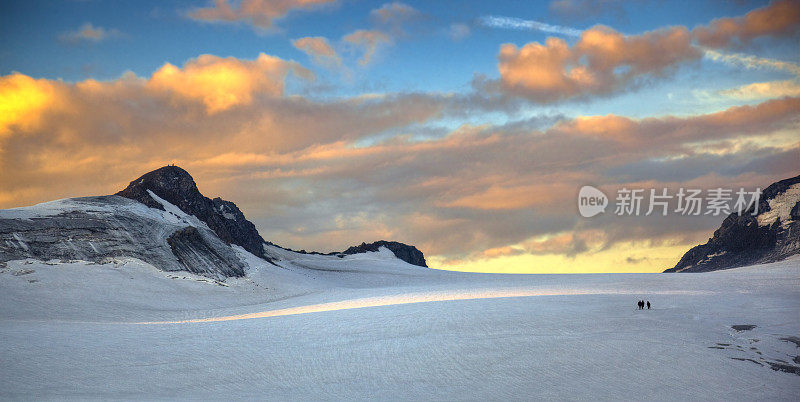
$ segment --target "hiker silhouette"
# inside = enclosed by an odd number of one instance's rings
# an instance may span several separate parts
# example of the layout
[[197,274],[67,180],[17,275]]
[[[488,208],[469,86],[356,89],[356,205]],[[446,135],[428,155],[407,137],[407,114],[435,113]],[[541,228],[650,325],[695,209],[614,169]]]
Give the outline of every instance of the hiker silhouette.
[[651,305],[649,301],[646,302],[648,311],[650,308],[651,310]]

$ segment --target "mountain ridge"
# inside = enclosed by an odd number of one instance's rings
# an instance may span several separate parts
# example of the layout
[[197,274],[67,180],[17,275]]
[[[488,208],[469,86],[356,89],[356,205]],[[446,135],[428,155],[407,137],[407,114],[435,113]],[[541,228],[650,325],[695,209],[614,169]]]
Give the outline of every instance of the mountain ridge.
[[[280,247],[263,239],[254,225],[233,202],[217,197],[213,199],[202,195],[191,175],[179,166],[169,165],[149,172],[130,182],[129,186],[113,195],[63,199],[28,207],[0,210],[0,262],[30,258],[42,260],[84,260],[100,264],[117,257],[137,258],[165,271],[183,270],[219,279],[244,276],[246,267],[234,246],[239,247],[257,257],[274,264],[279,257],[266,252],[265,245]],[[387,247],[397,258],[410,264],[426,267],[424,256],[416,247],[397,242],[381,241],[348,248],[345,252],[327,254],[342,257],[347,255],[379,250],[381,246]]]
[[778,181],[768,186],[762,193],[756,211],[754,204],[741,214],[732,213],[725,218],[720,226],[706,243],[694,247],[687,251],[675,266],[664,271],[665,273],[682,272],[703,272],[734,268],[749,265],[779,261],[793,255],[800,253],[800,175]]

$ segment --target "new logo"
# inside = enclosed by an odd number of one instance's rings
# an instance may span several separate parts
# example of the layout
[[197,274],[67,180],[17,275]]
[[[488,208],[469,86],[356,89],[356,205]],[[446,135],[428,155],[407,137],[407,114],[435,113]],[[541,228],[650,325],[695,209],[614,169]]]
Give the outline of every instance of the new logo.
[[601,213],[604,212],[608,204],[608,197],[600,190],[592,186],[582,186],[579,192],[578,201],[578,207],[580,215],[587,218],[592,217]]

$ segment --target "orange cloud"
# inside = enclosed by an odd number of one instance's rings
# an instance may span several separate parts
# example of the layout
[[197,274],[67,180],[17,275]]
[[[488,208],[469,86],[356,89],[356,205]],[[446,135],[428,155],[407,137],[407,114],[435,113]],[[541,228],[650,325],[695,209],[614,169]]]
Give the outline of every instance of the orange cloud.
[[215,22],[245,22],[261,29],[273,28],[274,20],[286,16],[290,11],[299,9],[307,10],[323,4],[335,2],[337,0],[242,0],[238,7],[232,6],[228,0],[215,0],[213,6],[195,9],[189,13],[189,17],[196,20]]
[[379,8],[371,11],[371,15],[381,23],[385,24],[389,24],[400,21],[416,18],[420,15],[419,11],[408,5],[400,2],[394,2],[390,3],[386,3]]
[[551,206],[560,202],[566,193],[572,194],[575,190],[570,186],[566,186],[550,183],[544,185],[540,184],[507,186],[493,185],[483,191],[479,191],[442,204],[448,207],[460,207],[487,210],[508,210],[530,208],[550,204]]
[[[686,227],[668,222],[615,221],[602,229],[608,240],[577,234],[597,227],[578,217],[575,207],[576,192],[582,185],[613,186],[637,181],[656,188],[676,182],[706,186],[765,184],[797,170],[796,135],[800,98],[788,98],[696,116],[635,119],[612,115],[563,119],[544,130],[539,122],[513,122],[506,125],[469,125],[419,141],[408,135],[366,146],[358,140],[388,132],[410,133],[434,119],[448,116],[449,98],[428,94],[387,94],[320,101],[298,96],[282,96],[280,80],[268,84],[228,85],[225,80],[199,79],[219,65],[236,77],[259,68],[258,62],[209,56],[192,60],[163,78],[129,75],[107,82],[89,80],[73,84],[16,74],[0,77],[0,107],[3,131],[0,137],[0,207],[19,206],[61,197],[112,193],[128,183],[132,172],[142,172],[169,163],[179,163],[195,176],[203,192],[235,200],[267,238],[285,246],[329,251],[339,249],[353,242],[388,237],[416,244],[428,254],[451,258],[483,253],[499,256],[519,250],[540,256],[573,255],[602,244],[686,233]],[[238,96],[232,101],[217,101],[216,92],[201,90],[206,85],[224,87]],[[692,234],[715,228],[719,221],[690,227]],[[169,80],[198,90],[187,91],[167,85]]]
[[656,118],[632,119],[627,117],[614,115],[598,116],[584,116],[571,120],[561,121],[550,130],[553,134],[574,136],[594,139],[599,142],[610,142],[621,147],[616,149],[636,149],[646,147],[670,147],[677,144],[707,141],[755,132],[770,130],[777,126],[787,126],[792,127],[793,117],[800,113],[800,97],[769,100],[753,106],[737,106],[719,112],[682,118],[670,116]]
[[310,79],[314,75],[298,64],[261,53],[256,60],[242,60],[231,57],[223,58],[211,55],[203,55],[189,61],[181,69],[169,63],[167,63],[154,73],[147,83],[147,87],[156,91],[164,91],[179,97],[198,100],[204,104],[208,113],[212,114],[229,109],[235,106],[251,103],[255,95],[278,96],[283,94],[285,77],[291,72],[302,77]]
[[745,44],[756,38],[764,36],[786,36],[794,34],[800,31],[800,2],[793,0],[780,0],[773,2],[767,6],[752,11],[741,17],[716,19],[707,25],[695,28],[692,33],[700,44],[706,46],[720,48],[728,47],[736,43]]
[[292,41],[292,45],[296,48],[302,51],[311,57],[313,61],[317,64],[330,67],[338,67],[342,65],[342,60],[338,53],[335,51],[326,38],[322,37],[303,37]]
[[800,80],[796,79],[792,80],[787,80],[753,83],[725,90],[719,91],[720,95],[737,99],[748,100],[772,98],[791,97],[796,97],[800,96]]
[[681,62],[698,58],[702,55],[692,44],[688,30],[682,27],[673,27],[636,35],[626,36],[604,26],[597,26],[583,32],[579,41],[571,47],[561,38],[548,38],[544,44],[533,42],[519,48],[512,44],[501,45],[498,68],[501,76],[500,82],[503,90],[540,102],[550,102],[594,94],[605,94],[619,90],[645,76],[663,74]]
[[35,79],[19,73],[12,73],[11,75],[0,77],[0,138],[10,134],[12,130],[18,129],[24,131],[35,129],[40,121],[43,112],[54,107],[57,101],[58,96],[61,91],[58,84],[45,79]]
[[363,55],[359,60],[359,64],[365,66],[371,63],[376,52],[383,46],[390,44],[391,40],[388,35],[380,31],[374,30],[358,30],[343,37],[342,40],[356,47],[363,49]]
[[96,42],[94,43],[100,42],[110,37],[119,35],[118,31],[114,29],[109,30],[101,27],[96,27],[89,23],[85,23],[75,31],[66,32],[60,35],[59,39],[66,42],[75,43],[81,41]]
[[394,36],[402,36],[406,34],[406,30],[403,25],[409,23],[418,22],[422,20],[423,13],[408,5],[400,2],[385,3],[381,7],[371,11],[370,15],[374,22],[381,26],[388,31]]
[[514,248],[510,246],[504,246],[502,247],[492,248],[484,250],[481,254],[482,257],[490,258],[494,258],[502,256],[508,256],[520,254],[525,251],[518,248]]

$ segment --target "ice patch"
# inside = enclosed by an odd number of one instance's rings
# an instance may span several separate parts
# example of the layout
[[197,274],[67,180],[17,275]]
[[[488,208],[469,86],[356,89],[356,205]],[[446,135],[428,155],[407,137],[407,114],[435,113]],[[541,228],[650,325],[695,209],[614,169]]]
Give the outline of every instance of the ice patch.
[[227,212],[226,208],[224,205],[220,205],[218,209],[220,214],[225,218],[231,220],[235,220],[235,215],[234,215],[231,213]]
[[790,215],[791,210],[800,200],[800,182],[789,187],[787,190],[768,201],[771,210],[762,213],[758,215],[757,219],[759,226],[765,226],[773,224],[779,217],[783,226],[786,227],[791,220]]
[[29,248],[28,246],[23,239],[21,239],[19,235],[17,233],[13,233],[13,237],[17,240],[19,246],[27,252],[28,250],[29,252]]
[[[176,217],[181,222],[191,226],[209,229],[207,225],[196,217],[185,213],[179,208],[173,204],[159,197],[155,193],[148,189],[147,192],[156,202],[160,203],[165,210],[164,218],[165,218],[174,222]],[[170,215],[175,218],[171,219],[170,220]]]

